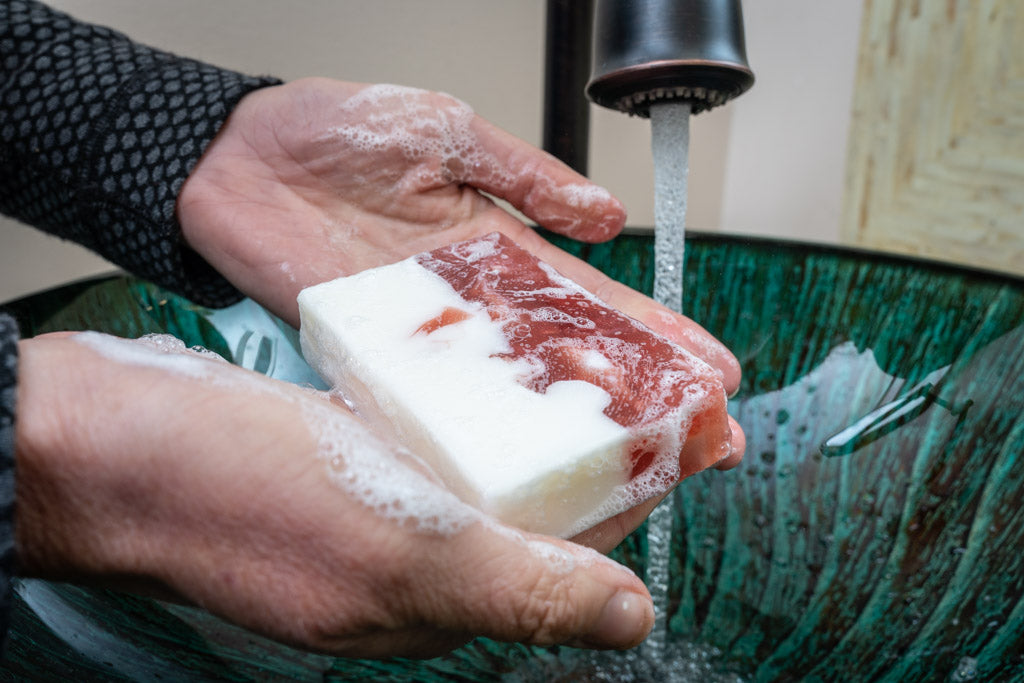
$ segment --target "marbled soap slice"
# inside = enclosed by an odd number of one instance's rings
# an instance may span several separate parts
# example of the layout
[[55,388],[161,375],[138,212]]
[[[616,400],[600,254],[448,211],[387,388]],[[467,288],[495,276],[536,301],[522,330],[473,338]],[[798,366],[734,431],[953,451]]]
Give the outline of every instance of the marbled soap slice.
[[607,305],[499,233],[423,253],[400,262],[307,288],[299,296],[302,348],[307,359],[326,381],[342,390],[360,413],[395,437],[429,464],[458,496],[503,521],[533,531],[568,537],[670,488],[678,479],[706,468],[729,454],[731,446],[725,394],[719,374],[692,354]]

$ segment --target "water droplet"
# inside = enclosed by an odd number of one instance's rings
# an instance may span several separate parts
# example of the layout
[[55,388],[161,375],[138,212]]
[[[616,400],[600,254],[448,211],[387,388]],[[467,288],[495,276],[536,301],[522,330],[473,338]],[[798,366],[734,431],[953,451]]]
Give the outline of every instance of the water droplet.
[[953,681],[962,681],[971,680],[975,678],[977,674],[977,659],[973,657],[969,657],[965,656],[959,661],[956,669],[951,677]]

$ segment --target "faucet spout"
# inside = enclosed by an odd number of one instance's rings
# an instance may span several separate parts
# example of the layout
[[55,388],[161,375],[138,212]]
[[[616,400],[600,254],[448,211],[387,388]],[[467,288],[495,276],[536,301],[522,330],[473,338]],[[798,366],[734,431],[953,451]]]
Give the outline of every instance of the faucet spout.
[[597,0],[594,15],[592,77],[586,88],[587,96],[597,104],[647,118],[651,103],[661,100],[690,101],[694,114],[718,106],[748,89],[755,79],[746,58],[740,0]]

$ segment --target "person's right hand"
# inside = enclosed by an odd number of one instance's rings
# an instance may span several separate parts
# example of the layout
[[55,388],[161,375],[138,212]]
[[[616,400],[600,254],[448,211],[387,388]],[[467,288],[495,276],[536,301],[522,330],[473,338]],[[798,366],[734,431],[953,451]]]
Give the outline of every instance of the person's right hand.
[[303,649],[360,657],[437,655],[476,635],[540,644],[567,643],[590,647],[623,648],[639,644],[653,625],[653,609],[644,584],[628,570],[579,545],[505,528],[458,502],[423,473],[411,456],[371,435],[346,409],[316,392],[275,381],[198,353],[87,333],[83,335],[52,335],[21,341],[15,453],[17,458],[16,538],[19,574],[132,589],[185,599],[246,628]]

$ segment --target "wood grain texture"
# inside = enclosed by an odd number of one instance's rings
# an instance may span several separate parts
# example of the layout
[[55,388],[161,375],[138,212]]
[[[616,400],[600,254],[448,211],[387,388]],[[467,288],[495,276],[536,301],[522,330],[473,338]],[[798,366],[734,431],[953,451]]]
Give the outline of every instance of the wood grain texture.
[[842,238],[844,242],[891,251],[914,254],[1017,273],[1024,273],[1024,6],[1017,0],[871,0],[865,4],[847,164],[847,192],[844,204]]

